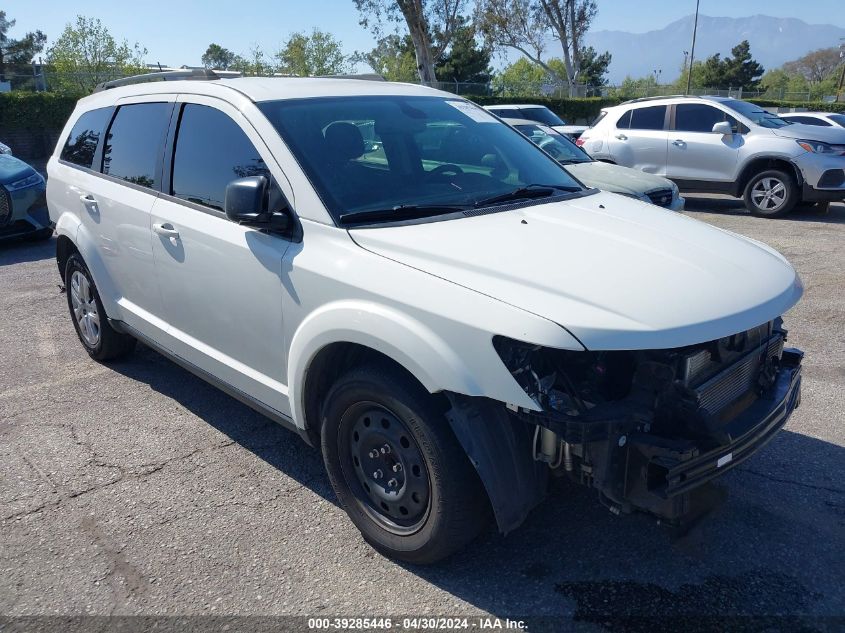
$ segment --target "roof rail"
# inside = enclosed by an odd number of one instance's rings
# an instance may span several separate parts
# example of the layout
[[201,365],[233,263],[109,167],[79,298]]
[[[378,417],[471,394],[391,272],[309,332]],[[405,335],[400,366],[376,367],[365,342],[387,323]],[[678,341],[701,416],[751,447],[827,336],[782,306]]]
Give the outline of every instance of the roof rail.
[[621,105],[636,103],[645,102],[662,99],[677,98],[698,98],[698,95],[684,95],[679,94],[675,95],[662,95],[646,97],[637,98],[625,101]]
[[347,79],[352,79],[372,81],[388,81],[385,77],[380,74],[374,73],[363,73],[359,74],[346,74],[324,75],[317,76],[317,78]]
[[117,87],[152,81],[163,80],[216,80],[224,78],[240,77],[243,73],[236,71],[226,71],[203,69],[186,69],[184,70],[171,70],[167,71],[146,73],[122,78],[101,83],[95,87],[94,92],[98,92]]

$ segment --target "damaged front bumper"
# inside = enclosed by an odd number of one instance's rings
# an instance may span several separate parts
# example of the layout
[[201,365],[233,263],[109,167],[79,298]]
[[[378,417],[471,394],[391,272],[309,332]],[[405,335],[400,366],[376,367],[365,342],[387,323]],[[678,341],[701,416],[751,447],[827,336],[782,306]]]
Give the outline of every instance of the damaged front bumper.
[[697,512],[696,492],[709,481],[741,463],[769,441],[784,425],[794,409],[800,404],[801,364],[803,353],[795,349],[784,349],[772,384],[740,413],[720,427],[716,442],[713,435],[698,437],[669,437],[651,432],[647,418],[634,408],[604,408],[600,414],[575,421],[551,412],[516,411],[512,414],[523,420],[554,432],[575,456],[575,466],[567,468],[570,477],[598,490],[614,512],[645,511],[671,523],[680,523]]

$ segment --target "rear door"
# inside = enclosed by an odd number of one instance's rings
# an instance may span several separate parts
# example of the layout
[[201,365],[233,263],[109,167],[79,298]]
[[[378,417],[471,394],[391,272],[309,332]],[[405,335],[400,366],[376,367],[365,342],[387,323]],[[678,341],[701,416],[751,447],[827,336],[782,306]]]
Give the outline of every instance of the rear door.
[[668,108],[665,104],[633,108],[621,116],[616,123],[615,129],[611,129],[607,140],[613,160],[618,164],[658,175],[665,175],[666,171],[668,134],[666,130],[668,119]]
[[[720,109],[707,104],[697,103],[681,103],[674,106],[673,128],[669,136],[667,168],[667,177],[680,181],[705,181],[709,183],[726,183],[735,181],[739,148],[744,144],[743,129],[736,119]],[[714,124],[728,120],[734,132],[731,136],[711,132]]]
[[134,98],[118,102],[93,166],[100,174],[84,181],[78,193],[82,209],[82,222],[96,244],[99,262],[110,283],[98,283],[102,290],[112,292],[119,312],[109,316],[123,321],[150,337],[158,340],[161,335],[161,299],[156,280],[151,244],[150,213],[161,183],[162,152],[175,96],[157,95],[153,98]]
[[235,179],[262,174],[270,180],[270,207],[277,211],[293,195],[285,181],[285,196],[270,171],[271,155],[252,126],[235,108],[217,99],[193,95],[180,98],[167,153],[167,162],[172,165],[161,197],[156,201],[152,216],[153,244],[157,277],[168,327],[168,345],[178,356],[285,415],[290,414],[286,382],[286,360],[282,308],[283,292],[283,257],[291,242],[280,235],[269,234],[231,222],[223,212],[226,186]]

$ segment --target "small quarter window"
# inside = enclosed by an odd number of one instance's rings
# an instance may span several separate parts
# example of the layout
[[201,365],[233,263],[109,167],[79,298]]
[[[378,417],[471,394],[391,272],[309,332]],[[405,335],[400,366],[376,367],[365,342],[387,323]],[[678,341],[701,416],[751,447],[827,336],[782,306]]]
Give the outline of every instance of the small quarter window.
[[619,129],[629,129],[631,120],[631,109],[622,115],[616,123],[616,127]]
[[74,125],[60,155],[62,160],[87,168],[91,168],[100,137],[107,124],[113,110],[111,107],[91,110],[82,114]]

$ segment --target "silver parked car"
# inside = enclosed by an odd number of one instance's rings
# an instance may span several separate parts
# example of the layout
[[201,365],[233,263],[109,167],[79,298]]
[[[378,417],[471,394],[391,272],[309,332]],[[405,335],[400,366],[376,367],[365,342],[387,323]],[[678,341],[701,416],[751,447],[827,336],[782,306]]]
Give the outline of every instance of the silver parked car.
[[840,127],[845,128],[845,114],[841,113],[815,112],[798,112],[794,113],[781,114],[780,117],[785,120],[795,123],[800,123],[806,125],[810,125],[822,127]]
[[637,170],[594,160],[584,151],[568,138],[548,126],[524,119],[502,119],[507,123],[522,133],[566,167],[566,169],[587,186],[634,198],[676,211],[683,210],[685,201],[680,195],[677,185],[665,178]]
[[594,125],[579,138],[578,142],[592,157],[667,177],[679,185],[681,191],[721,193],[743,198],[752,214],[765,217],[783,216],[800,204],[826,208],[830,201],[845,200],[845,129],[814,126],[790,122],[751,103],[731,98],[676,96],[633,100],[604,110]]

